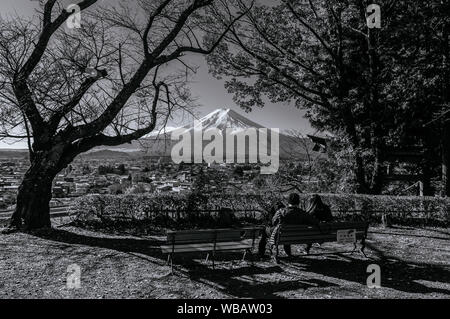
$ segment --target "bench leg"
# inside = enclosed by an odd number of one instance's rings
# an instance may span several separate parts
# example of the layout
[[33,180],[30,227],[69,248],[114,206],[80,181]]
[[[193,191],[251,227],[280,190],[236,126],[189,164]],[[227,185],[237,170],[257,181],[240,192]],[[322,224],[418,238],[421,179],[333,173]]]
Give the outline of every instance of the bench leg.
[[364,237],[361,241],[361,246],[360,251],[366,259],[367,258],[368,258],[366,254],[364,253],[365,245],[366,247],[365,243],[365,239]]
[[168,254],[167,264],[168,266],[170,261],[171,273],[172,275],[173,273],[173,254],[171,253]]
[[310,250],[312,246],[312,243],[308,243],[305,248],[306,255],[309,255],[310,254]]
[[254,259],[252,249],[248,249],[247,252],[248,250],[250,262],[253,267],[254,265]]
[[209,253],[207,253],[205,261],[206,265],[207,264],[209,257]]
[[242,261],[243,263],[245,261],[246,253],[247,253],[247,249],[245,249],[243,254]]
[[354,246],[354,247],[351,253],[352,255],[357,249],[357,244],[355,241]]

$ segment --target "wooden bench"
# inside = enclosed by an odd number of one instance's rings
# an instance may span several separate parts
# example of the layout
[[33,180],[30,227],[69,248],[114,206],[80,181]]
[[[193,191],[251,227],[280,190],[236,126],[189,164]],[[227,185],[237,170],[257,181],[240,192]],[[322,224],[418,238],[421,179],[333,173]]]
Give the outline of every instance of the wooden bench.
[[350,236],[346,239],[355,238],[353,251],[355,251],[357,247],[356,241],[360,239],[361,243],[360,252],[366,257],[367,257],[364,252],[365,246],[365,240],[367,236],[368,226],[368,222],[362,221],[356,222],[340,222],[320,223],[319,227],[315,226],[297,225],[281,225],[275,237],[275,259],[278,263],[278,257],[279,251],[278,246],[281,245],[304,244],[308,244],[328,242],[334,242],[338,241],[338,230],[340,237],[342,234],[353,235],[352,232],[354,232],[356,236]]
[[171,263],[171,270],[173,273],[173,258],[176,253],[203,252],[207,252],[206,262],[211,252],[212,254],[213,269],[215,266],[214,256],[216,251],[224,251],[243,250],[244,254],[242,260],[244,260],[247,252],[251,252],[254,246],[256,238],[259,236],[262,227],[247,227],[245,228],[234,229],[229,228],[225,229],[186,230],[178,231],[167,231],[167,240],[165,245],[161,245],[162,252],[168,254],[168,258],[167,263]]

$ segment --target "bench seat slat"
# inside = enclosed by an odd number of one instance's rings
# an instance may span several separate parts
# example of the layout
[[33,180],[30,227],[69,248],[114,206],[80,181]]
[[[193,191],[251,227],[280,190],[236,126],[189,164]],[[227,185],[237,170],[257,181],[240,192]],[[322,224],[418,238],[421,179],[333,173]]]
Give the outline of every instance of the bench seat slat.
[[335,231],[345,229],[350,229],[365,230],[367,226],[365,225],[355,225],[341,226],[337,226],[337,225],[332,227],[328,225],[320,225],[319,228],[314,226],[294,225],[283,225],[283,229],[288,231],[305,232],[314,231],[318,231],[319,229],[324,232],[327,231]]
[[282,225],[277,243],[280,244],[297,244],[321,242],[332,242],[337,241],[337,234],[338,230],[355,229],[356,231],[356,240],[362,240],[366,235],[368,224],[367,222],[334,222],[330,223],[320,224],[319,229],[315,226],[297,225]]
[[173,231],[167,233],[167,243],[171,245],[174,241],[175,244],[188,243],[207,243],[216,241],[217,242],[223,242],[240,241],[244,239],[249,239],[257,236],[260,230],[258,229],[232,229],[224,230],[226,229],[210,230],[189,231],[171,232]]
[[336,240],[336,236],[334,235],[327,235],[307,236],[298,235],[294,236],[286,237],[281,236],[279,240],[283,242],[287,241],[306,240],[314,240],[331,239]]
[[[324,238],[326,237],[322,237],[318,238],[304,238],[290,239],[286,239],[280,240],[279,244],[301,244],[308,243],[327,242],[336,242],[336,237],[330,237]],[[356,240],[359,240],[363,238],[363,236],[359,237],[357,235]]]
[[253,227],[233,228],[211,229],[206,229],[186,230],[170,230],[166,231],[167,235],[174,234],[181,234],[196,233],[194,234],[201,233],[222,232],[239,231],[251,231],[256,230],[256,231],[260,230],[264,228],[263,226],[259,226],[257,227]]
[[[174,245],[173,253],[182,252],[210,251],[214,250],[214,243],[203,243],[199,244],[183,244],[179,245],[179,244]],[[235,250],[248,249],[252,247],[252,240],[244,240],[237,242],[224,242],[216,243],[216,251],[225,250]],[[164,253],[171,253],[173,248],[172,245],[162,245],[161,248]]]
[[281,235],[280,238],[280,240],[286,240],[305,239],[313,239],[328,238],[332,238],[336,239],[336,234],[326,234],[308,235],[297,234],[293,234],[289,236],[285,236]]
[[[337,231],[330,231],[322,232],[318,231],[310,232],[299,232],[287,231],[283,229],[282,228],[281,235],[284,236],[293,236],[297,235],[306,236],[327,235],[337,235]],[[361,230],[356,230],[356,233],[359,234],[363,234],[366,232]]]
[[[332,237],[336,238],[337,234],[336,232],[320,233],[309,233],[309,234],[289,232],[290,233],[283,232],[280,234],[280,238],[306,238],[313,237],[311,238],[321,237]],[[358,232],[357,230],[356,235],[357,236],[361,236],[365,234],[364,232]]]
[[194,234],[175,234],[167,235],[167,242],[171,242],[174,240],[175,242],[188,241],[202,241],[204,242],[211,241],[215,238],[213,233],[200,233],[196,234],[192,233]]
[[207,236],[184,236],[180,237],[178,236],[172,237],[168,237],[167,242],[168,243],[172,243],[173,241],[177,244],[178,243],[186,242],[184,243],[191,243],[214,242],[212,241],[220,242],[239,241],[242,239],[240,235],[240,234],[237,233],[235,234],[222,235],[218,234],[217,237],[215,235]]

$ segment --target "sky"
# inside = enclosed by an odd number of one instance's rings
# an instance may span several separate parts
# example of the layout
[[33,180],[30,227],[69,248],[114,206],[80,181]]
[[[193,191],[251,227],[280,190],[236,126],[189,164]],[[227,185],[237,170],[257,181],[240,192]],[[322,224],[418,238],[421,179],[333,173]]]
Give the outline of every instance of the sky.
[[[191,62],[198,66],[197,72],[191,79],[191,84],[190,84],[192,95],[198,98],[197,102],[200,106],[196,109],[199,116],[203,116],[213,111],[218,108],[230,108],[267,128],[278,128],[282,131],[294,129],[302,132],[305,134],[316,132],[311,127],[307,119],[303,117],[304,111],[297,109],[291,105],[284,103],[272,103],[266,100],[265,108],[259,109],[254,109],[250,113],[246,113],[238,106],[232,100],[233,95],[228,93],[224,86],[224,80],[216,80],[208,71],[208,66],[203,56],[192,56]],[[23,16],[31,17],[35,12],[34,10],[37,6],[39,0],[0,0],[0,14],[3,16],[16,13]],[[24,141],[13,144],[0,141],[0,148],[26,148],[26,144]],[[73,3],[75,0],[71,0],[67,3]]]

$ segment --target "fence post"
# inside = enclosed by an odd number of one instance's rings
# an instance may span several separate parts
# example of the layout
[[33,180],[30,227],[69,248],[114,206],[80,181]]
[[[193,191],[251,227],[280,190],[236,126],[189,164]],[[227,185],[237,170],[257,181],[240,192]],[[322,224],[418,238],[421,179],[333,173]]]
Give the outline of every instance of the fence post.
[[389,213],[383,212],[382,215],[382,224],[384,228],[388,228],[392,226],[391,219]]
[[362,202],[360,207],[361,211],[361,215],[365,218],[367,222],[370,222],[371,216],[372,211],[369,208],[367,202]]

